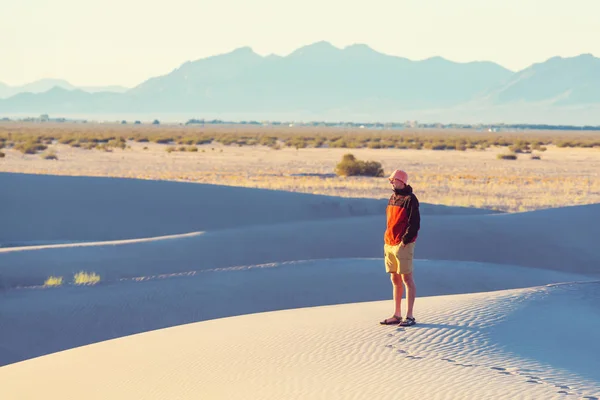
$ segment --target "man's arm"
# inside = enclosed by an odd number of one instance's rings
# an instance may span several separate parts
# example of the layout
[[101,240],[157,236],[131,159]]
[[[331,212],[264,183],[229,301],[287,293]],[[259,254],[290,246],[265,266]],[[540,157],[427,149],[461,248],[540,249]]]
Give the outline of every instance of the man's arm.
[[415,238],[420,228],[420,219],[419,202],[415,196],[411,196],[411,199],[409,205],[409,211],[408,224],[405,233],[402,238],[402,243],[405,245],[412,242]]

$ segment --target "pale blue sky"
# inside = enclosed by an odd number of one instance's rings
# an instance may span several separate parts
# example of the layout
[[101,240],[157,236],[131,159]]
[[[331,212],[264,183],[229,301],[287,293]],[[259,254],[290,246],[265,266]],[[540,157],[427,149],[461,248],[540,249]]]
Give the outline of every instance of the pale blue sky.
[[63,78],[76,85],[122,85],[132,87],[150,77],[168,73],[184,62],[230,51],[240,46],[251,46],[256,53],[286,55],[301,46],[325,39],[340,48],[355,43],[364,43],[381,52],[416,60],[438,55],[459,62],[478,60],[494,61],[510,69],[517,70],[557,55],[567,57],[589,52],[600,57],[600,0],[362,0],[277,0],[168,0],[0,0],[0,51],[0,82],[16,85],[42,78]]

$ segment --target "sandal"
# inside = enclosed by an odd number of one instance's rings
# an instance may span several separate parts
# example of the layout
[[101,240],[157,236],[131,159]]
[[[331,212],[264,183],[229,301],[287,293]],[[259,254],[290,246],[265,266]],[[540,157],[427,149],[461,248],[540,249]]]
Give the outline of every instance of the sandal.
[[406,318],[397,325],[401,326],[412,326],[416,324],[416,319],[413,317],[408,317]]
[[397,324],[402,322],[402,318],[398,316],[394,315],[393,317],[386,319],[380,322],[381,325],[397,325]]

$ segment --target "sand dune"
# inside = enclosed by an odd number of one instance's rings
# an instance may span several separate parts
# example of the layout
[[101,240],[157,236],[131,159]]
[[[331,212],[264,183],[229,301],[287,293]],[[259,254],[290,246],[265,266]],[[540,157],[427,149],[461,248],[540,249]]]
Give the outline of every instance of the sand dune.
[[[595,333],[600,327],[597,309],[589,306],[600,301],[600,287],[598,283],[570,284],[496,292],[423,298],[419,302],[422,325],[407,329],[377,326],[373,319],[389,312],[389,302],[370,302],[289,310],[226,318],[141,334],[71,350],[0,368],[0,380],[3,390],[12,399],[46,398],[77,399],[164,399],[210,398],[215,399],[317,399],[504,398],[535,399],[589,398],[600,396],[600,370],[597,355],[600,350]],[[573,306],[570,325],[562,325],[546,307],[557,303]],[[577,338],[577,343],[567,341],[569,357],[556,354],[556,339],[563,341],[567,337]],[[553,324],[554,332],[548,335],[548,324]],[[581,360],[575,368],[569,360]],[[35,375],[36,385],[30,384]]]
[[[422,227],[416,247],[417,327],[401,330],[376,324],[391,313],[391,285],[383,267],[382,246],[386,200],[353,199],[209,185],[117,179],[0,174],[2,190],[0,218],[9,229],[0,230],[0,391],[10,399],[51,398],[158,398],[545,398],[600,396],[597,333],[600,321],[596,305],[600,299],[600,251],[599,204],[512,214],[422,204]],[[78,271],[99,273],[101,280],[96,286],[74,286],[69,280]],[[57,288],[40,287],[50,275],[63,277],[66,283]]]
[[[104,280],[111,281],[121,278],[267,263],[309,259],[382,257],[382,239],[385,226],[385,215],[342,218],[333,220],[305,221],[217,230],[199,235],[185,236],[170,240],[145,241],[130,243],[85,246],[81,245],[55,248],[34,248],[18,251],[8,248],[0,249],[1,286],[5,288],[27,285],[41,285],[49,275],[70,276],[81,270],[98,273]],[[589,223],[600,216],[600,205],[588,205],[515,214],[441,216],[424,214],[415,254],[417,258],[426,259],[486,262],[517,265],[600,276],[600,247],[595,243],[600,235],[600,225]]]
[[[116,178],[59,176],[0,173],[0,186],[2,190],[0,218],[11,230],[0,230],[0,247],[68,242],[120,240],[180,234],[199,231],[225,229],[286,222],[325,219],[354,216],[379,215],[384,212],[388,194],[386,181],[382,181],[382,200],[356,199],[286,192],[282,191],[166,181],[157,181]],[[425,212],[432,214],[488,214],[494,212],[469,208],[424,205]]]
[[[381,259],[330,259],[195,271],[187,273],[152,276],[99,284],[93,287],[67,287],[11,290],[2,297],[3,320],[10,321],[0,331],[0,365],[7,364],[75,347],[146,331],[211,319],[269,311],[333,304],[349,303],[390,299],[391,287]],[[507,265],[476,263],[416,260],[416,277],[420,296],[468,293],[533,286],[551,283],[588,280],[586,276]],[[379,316],[373,315],[375,323]],[[30,329],[32,322],[37,327]]]

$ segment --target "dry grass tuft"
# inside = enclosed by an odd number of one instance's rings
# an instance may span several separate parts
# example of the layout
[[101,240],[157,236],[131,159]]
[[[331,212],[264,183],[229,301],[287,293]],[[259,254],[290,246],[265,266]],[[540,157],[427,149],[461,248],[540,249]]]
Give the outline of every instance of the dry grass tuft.
[[83,271],[76,273],[74,276],[74,284],[79,285],[93,285],[99,282],[100,280],[100,276],[94,273],[89,273]]
[[44,282],[44,286],[50,287],[54,286],[58,286],[62,285],[63,279],[64,278],[60,277],[51,276]]

